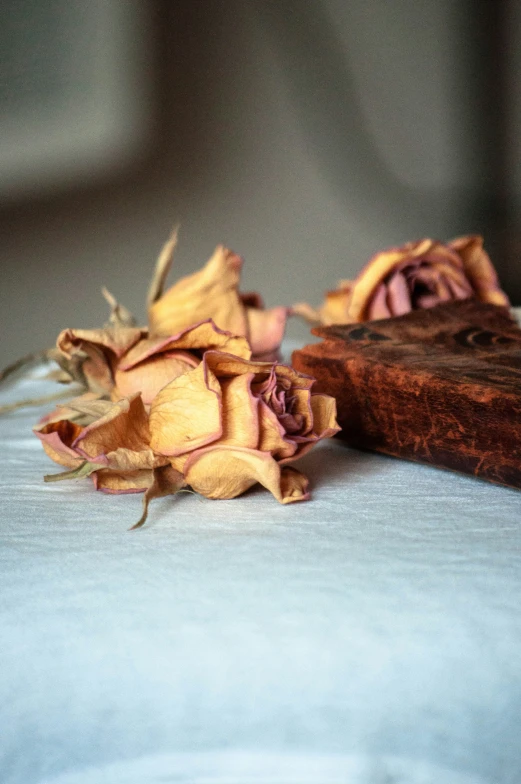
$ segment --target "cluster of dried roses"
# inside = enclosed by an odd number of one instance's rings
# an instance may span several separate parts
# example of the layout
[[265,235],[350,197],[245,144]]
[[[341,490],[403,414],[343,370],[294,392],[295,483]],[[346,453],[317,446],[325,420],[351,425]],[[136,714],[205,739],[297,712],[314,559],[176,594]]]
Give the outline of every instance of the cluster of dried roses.
[[274,360],[284,331],[287,308],[264,310],[258,297],[238,294],[241,258],[220,246],[203,270],[182,280],[163,295],[162,290],[175,242],[171,239],[161,255],[149,296],[149,329],[136,327],[127,311],[114,301],[111,322],[100,330],[65,330],[59,335],[55,357],[67,379],[79,382],[88,391],[45,417],[35,429],[48,456],[69,470],[47,479],[91,477],[97,489],[112,493],[144,492],[144,513],[137,525],[144,523],[150,499],[189,487],[208,498],[225,499],[239,495],[258,482],[263,485],[283,504],[309,499],[307,478],[286,464],[305,454],[315,443],[338,432],[335,400],[328,395],[311,393],[313,380]]
[[343,281],[317,311],[306,304],[265,310],[258,295],[239,293],[241,257],[219,246],[205,267],[162,293],[176,242],[175,232],[160,255],[148,298],[149,328],[137,328],[130,314],[106,293],[113,310],[109,325],[99,330],[65,330],[60,334],[53,357],[62,368],[62,380],[79,382],[86,392],[44,418],[35,429],[49,457],[69,470],[48,479],[90,476],[96,488],[111,493],[144,492],[144,513],[137,525],[143,524],[150,499],[189,487],[208,498],[233,498],[259,482],[283,504],[309,499],[307,478],[286,464],[305,454],[315,443],[338,432],[335,400],[328,395],[311,392],[313,380],[276,361],[288,314],[295,313],[316,324],[351,323],[399,315],[447,301],[472,297],[501,305],[509,305],[480,237],[461,237],[445,245],[426,239],[376,254],[354,281]]

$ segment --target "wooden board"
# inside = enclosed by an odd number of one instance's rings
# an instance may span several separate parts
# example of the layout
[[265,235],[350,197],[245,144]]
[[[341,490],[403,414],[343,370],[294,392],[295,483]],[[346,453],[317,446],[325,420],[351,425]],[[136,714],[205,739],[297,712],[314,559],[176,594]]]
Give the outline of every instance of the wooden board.
[[313,332],[323,338],[323,342],[307,346],[293,353],[294,367],[318,379],[314,390],[330,393],[337,399],[338,419],[342,429],[340,436],[352,445],[460,471],[513,487],[521,487],[521,331],[505,308],[468,300],[443,305],[394,318],[357,324],[315,328]]

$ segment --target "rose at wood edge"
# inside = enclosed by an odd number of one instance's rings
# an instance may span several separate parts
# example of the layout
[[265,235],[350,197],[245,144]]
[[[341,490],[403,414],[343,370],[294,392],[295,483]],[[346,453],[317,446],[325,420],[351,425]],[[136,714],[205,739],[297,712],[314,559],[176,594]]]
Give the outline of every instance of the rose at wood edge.
[[472,298],[506,307],[510,305],[508,297],[501,289],[497,275],[489,256],[483,248],[483,239],[475,234],[457,238],[445,244],[429,239],[423,239],[377,253],[365,266],[354,280],[341,281],[337,289],[327,293],[323,305],[315,310],[305,303],[296,304],[292,311],[314,324],[356,323],[402,315],[416,309],[428,308],[443,302]]
[[307,481],[300,472],[285,465],[300,457],[322,439],[333,435],[340,430],[336,421],[336,402],[331,396],[310,393],[314,380],[299,373],[287,365],[249,361],[221,352],[206,352],[201,365],[164,387],[152,402],[150,410],[151,447],[155,453],[169,457],[173,467],[184,475],[187,485],[208,498],[234,498],[258,482],[266,487],[282,504],[308,499]]

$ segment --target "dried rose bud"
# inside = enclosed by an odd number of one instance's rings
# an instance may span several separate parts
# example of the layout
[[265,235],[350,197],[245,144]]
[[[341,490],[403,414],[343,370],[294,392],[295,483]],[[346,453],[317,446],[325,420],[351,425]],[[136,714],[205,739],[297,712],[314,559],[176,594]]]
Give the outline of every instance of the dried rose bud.
[[205,349],[222,349],[248,359],[252,353],[245,338],[235,336],[216,328],[209,319],[177,334],[164,338],[149,338],[145,329],[126,327],[111,327],[95,330],[65,330],[58,336],[57,347],[66,360],[83,358],[82,371],[87,386],[91,391],[109,396],[114,400],[140,393],[145,404],[149,404],[160,389],[175,378],[197,366]]
[[510,304],[507,296],[501,289],[496,272],[479,236],[465,236],[452,240],[447,245],[428,239],[408,243],[401,247],[380,252],[372,258],[353,281],[342,281],[337,289],[327,293],[324,304],[317,311],[304,303],[295,306],[294,311],[313,323],[327,324],[340,323],[355,323],[401,315],[416,309],[428,308],[444,302],[467,299],[473,297],[481,301],[506,306]]

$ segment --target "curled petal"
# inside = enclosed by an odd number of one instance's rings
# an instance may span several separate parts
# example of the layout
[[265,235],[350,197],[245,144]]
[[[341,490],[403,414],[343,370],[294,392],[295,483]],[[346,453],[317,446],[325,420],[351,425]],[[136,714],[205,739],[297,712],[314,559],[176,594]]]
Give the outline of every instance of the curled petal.
[[313,426],[313,419],[312,410],[310,404],[311,397],[309,392],[309,388],[303,387],[305,388],[293,388],[291,392],[295,406],[295,414],[297,414],[302,423],[299,429],[299,435],[307,435],[311,430]]
[[216,499],[229,499],[238,496],[258,482],[269,490],[280,503],[285,504],[309,499],[308,480],[295,469],[283,468],[267,453],[255,450],[216,446],[197,451],[190,456],[185,465],[185,480],[193,489],[206,497]]
[[180,280],[162,296],[150,305],[148,314],[151,334],[170,336],[204,319],[211,318],[219,328],[229,331],[235,335],[246,335],[247,327],[245,311],[238,292],[242,259],[224,246],[218,246],[210,259],[203,269]]
[[207,366],[219,378],[229,377],[246,373],[251,373],[268,376],[275,372],[278,378],[287,380],[288,385],[296,389],[310,389],[314,382],[312,378],[297,371],[288,365],[282,364],[252,360],[248,361],[222,352],[210,351],[205,354],[204,362]]
[[297,450],[297,443],[288,437],[285,430],[274,413],[262,399],[259,402],[259,420],[260,436],[258,445],[258,449],[263,452],[269,452],[275,459],[291,459]]
[[[178,356],[191,357],[187,352],[194,351],[221,350],[249,360],[252,350],[244,337],[234,335],[217,327],[212,320],[209,319],[168,337],[142,339],[126,353],[119,365],[119,369],[128,370],[136,365],[157,355],[175,352]],[[199,363],[193,358],[193,366]]]
[[139,392],[145,404],[149,405],[160,390],[170,382],[197,366],[200,362],[192,355],[182,351],[170,354],[161,354],[140,364],[135,365],[128,370],[122,370],[118,367],[114,374],[114,387],[111,392],[111,398],[116,401],[122,398]]
[[79,455],[72,447],[71,445],[82,429],[79,425],[67,420],[62,420],[57,422],[45,423],[34,428],[35,435],[41,440],[45,452],[53,461],[67,468],[74,468],[84,461],[84,457]]
[[129,399],[125,399],[113,404],[110,410],[102,417],[83,429],[71,446],[80,453],[91,459],[99,459],[103,456],[105,460],[107,455],[121,448],[137,452],[148,449],[150,442],[150,434],[147,415],[142,400],[139,396]]
[[109,327],[104,329],[94,330],[76,330],[68,329],[61,332],[57,340],[57,349],[65,358],[71,361],[77,360],[78,356],[83,357],[77,371],[91,390],[95,392],[105,393],[111,390],[113,385],[112,364],[145,335],[147,331],[136,328]]
[[391,313],[397,316],[405,314],[411,310],[412,304],[408,286],[403,274],[397,273],[391,277],[387,289],[387,298],[389,302],[389,309]]
[[302,437],[296,437],[297,449],[291,458],[282,457],[280,462],[285,463],[302,457],[310,451],[320,440],[332,437],[341,430],[336,420],[336,401],[333,397],[323,394],[318,393],[311,396],[310,402],[313,420],[312,430]]
[[146,336],[146,330],[140,328],[126,327],[109,327],[104,329],[84,330],[66,329],[61,332],[57,340],[57,348],[64,354],[69,357],[79,350],[88,353],[91,346],[106,350],[118,358],[124,354],[141,339]]
[[195,369],[179,377],[162,389],[152,402],[150,412],[151,448],[157,453],[169,456],[175,456],[198,449],[216,440],[222,433],[221,406],[221,392],[219,384],[214,374],[203,362]]
[[[374,320],[388,318],[393,315],[388,302],[386,285],[382,283],[377,287],[367,310],[367,318],[370,320]],[[349,317],[346,313],[345,321],[349,323]]]
[[224,445],[237,446],[256,449],[259,441],[259,400],[252,395],[251,384],[254,374],[249,373],[226,379],[221,382],[222,402],[222,435],[218,442]]
[[247,334],[254,356],[261,356],[267,359],[276,359],[277,354],[284,335],[288,313],[288,308],[280,306],[268,310],[264,310],[256,308],[247,308],[246,312],[247,322]]
[[378,253],[370,259],[357,277],[352,286],[348,310],[348,322],[364,321],[366,308],[378,286],[395,267],[404,260],[405,252],[410,259],[418,258],[427,253],[432,249],[434,242],[428,238],[415,243],[410,243],[403,248],[397,248]]
[[483,247],[483,237],[470,235],[459,237],[453,240],[449,244],[462,258],[466,275],[471,283],[477,296],[481,301],[508,307],[510,306],[510,302],[506,294],[501,290],[497,274],[488,254]]
[[311,407],[313,415],[313,434],[318,439],[330,438],[341,430],[336,420],[337,410],[336,401],[334,397],[324,394],[319,393],[311,395]]

